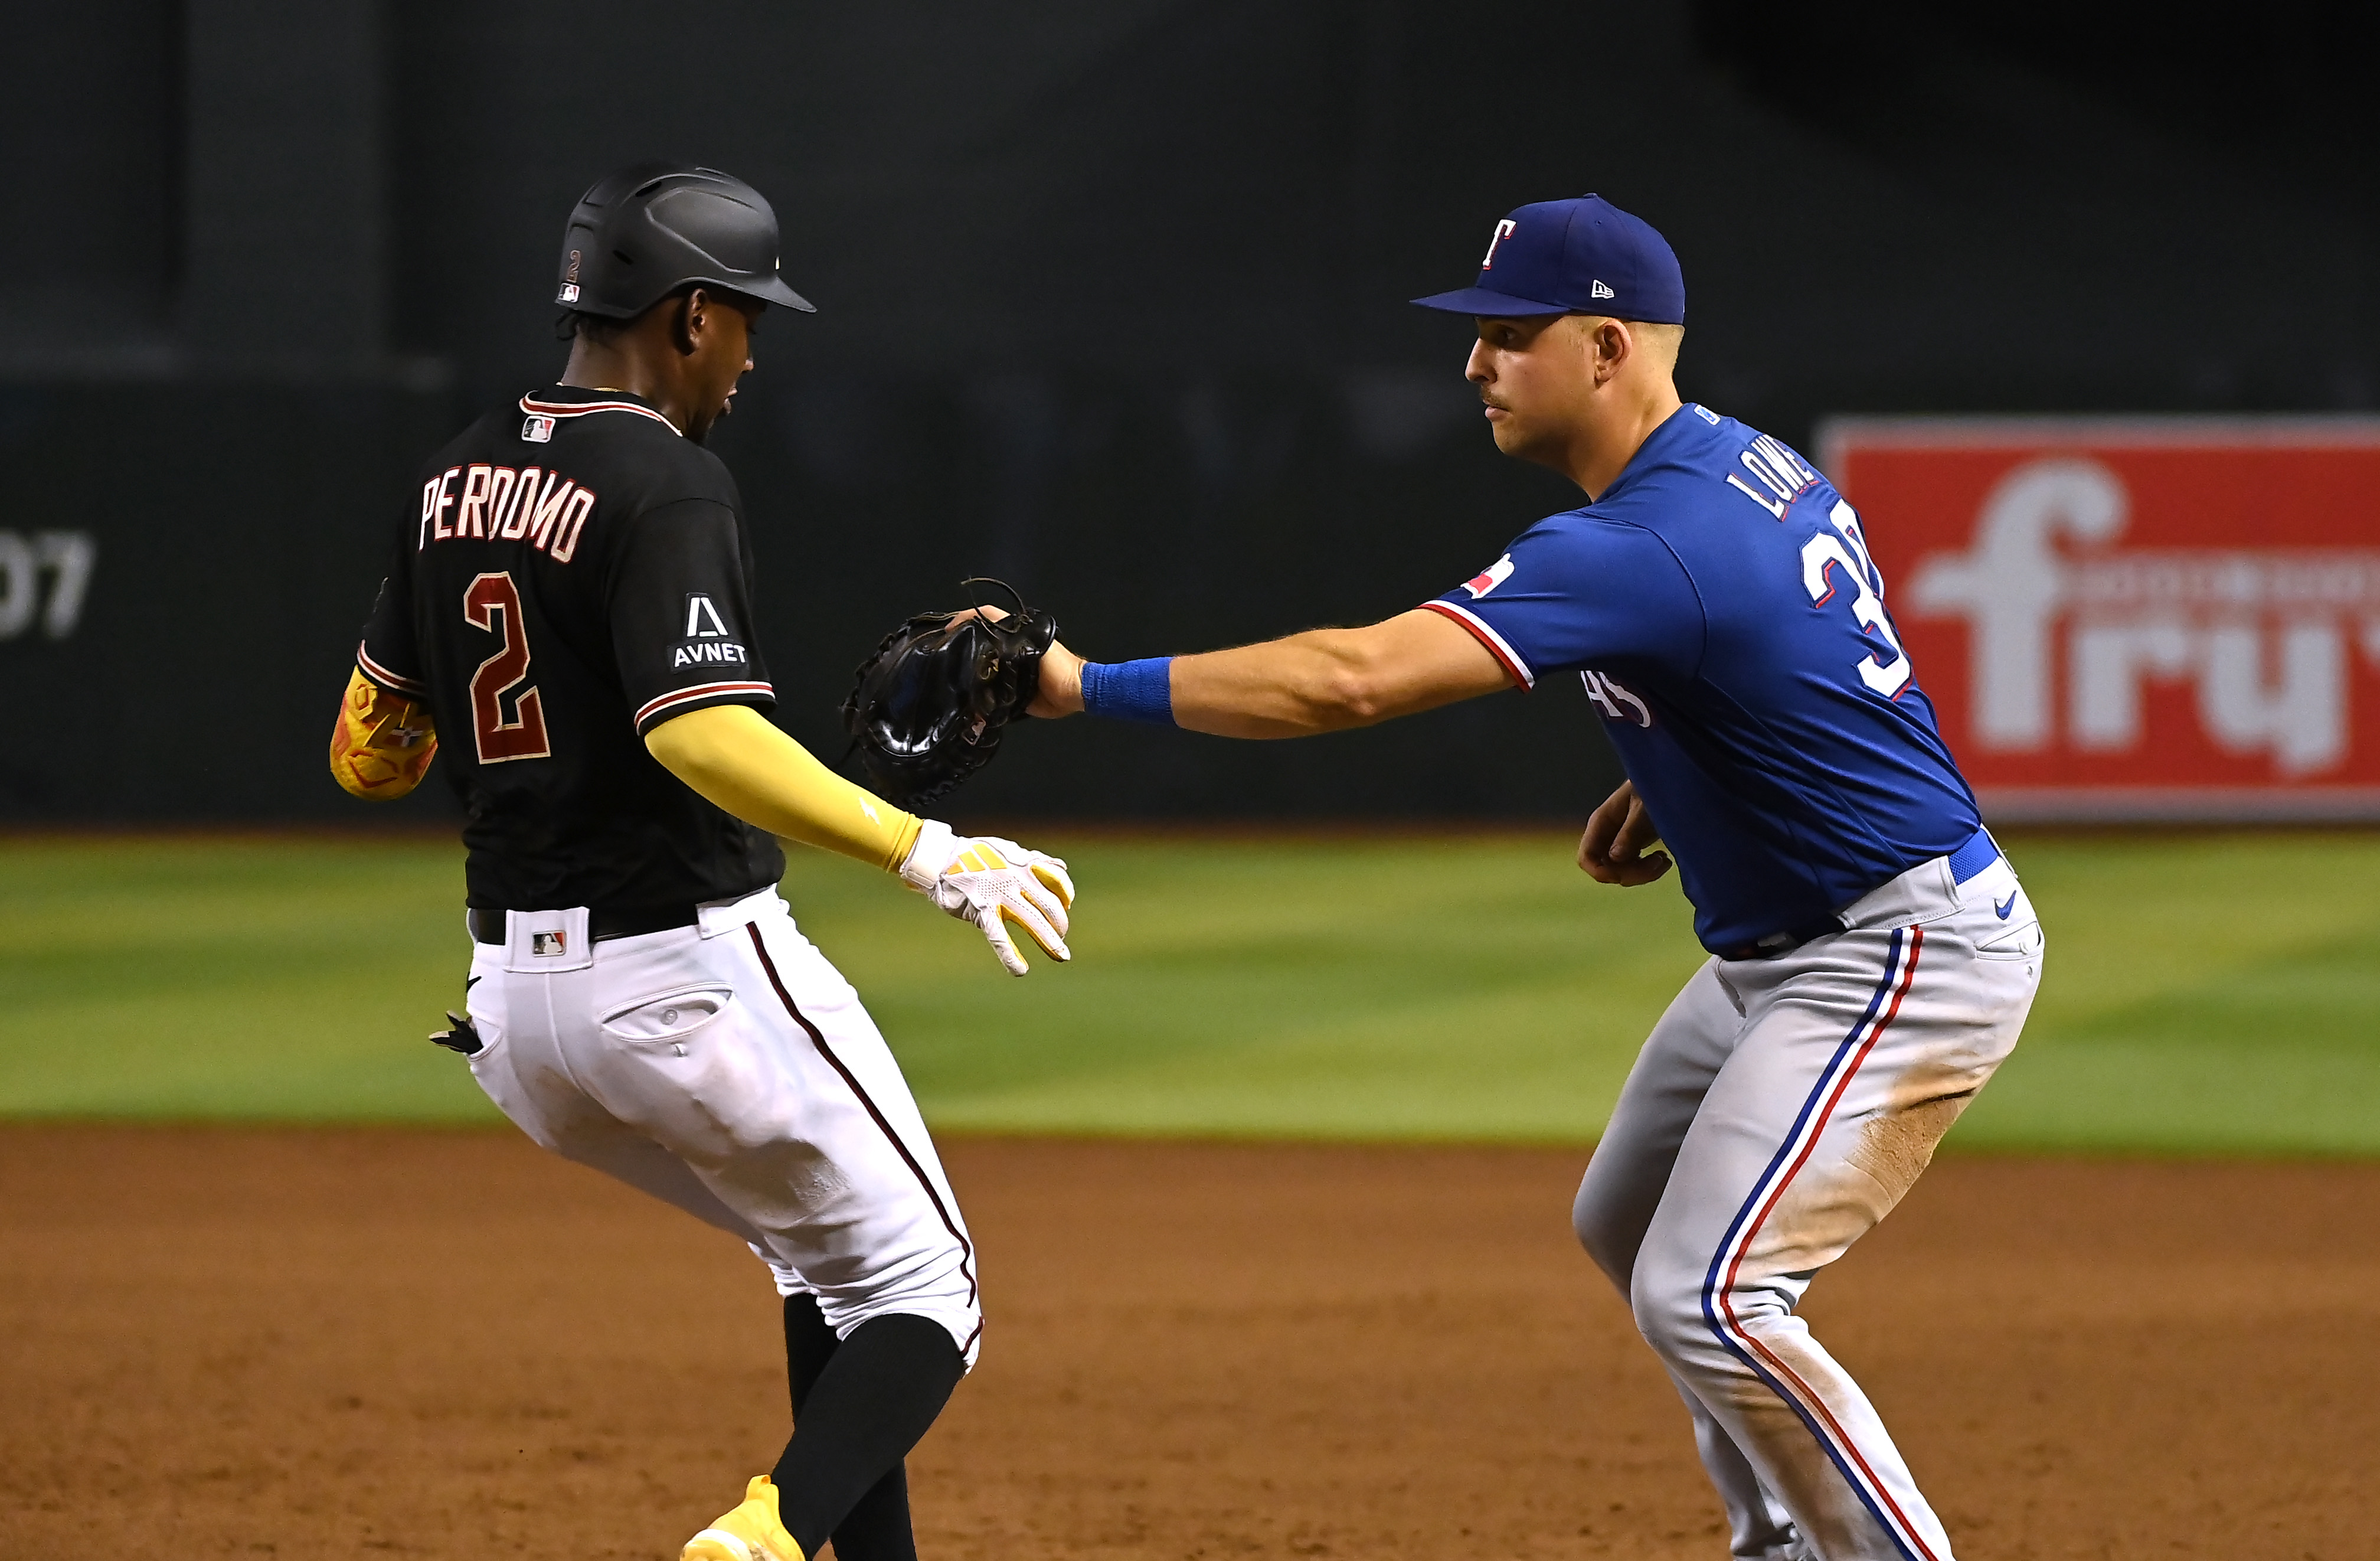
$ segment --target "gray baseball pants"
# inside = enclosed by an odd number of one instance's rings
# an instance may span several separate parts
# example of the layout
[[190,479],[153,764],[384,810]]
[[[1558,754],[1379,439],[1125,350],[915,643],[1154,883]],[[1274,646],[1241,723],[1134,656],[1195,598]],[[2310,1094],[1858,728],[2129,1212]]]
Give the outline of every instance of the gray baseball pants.
[[2013,1048],[2040,979],[2043,933],[2010,864],[1998,857],[1961,882],[1943,857],[1909,870],[1842,912],[1846,929],[1767,960],[1710,959],[1680,992],[1645,1043],[1577,1192],[1573,1223],[1586,1250],[1628,1299],[1642,1335],[1666,1365],[1691,1413],[1700,1457],[1729,1513],[1733,1556],[1768,1561],[1951,1561],[1949,1541],[1867,1396],[1794,1312],[1812,1278],[1892,1210],[1928,1163],[1938,1140]]

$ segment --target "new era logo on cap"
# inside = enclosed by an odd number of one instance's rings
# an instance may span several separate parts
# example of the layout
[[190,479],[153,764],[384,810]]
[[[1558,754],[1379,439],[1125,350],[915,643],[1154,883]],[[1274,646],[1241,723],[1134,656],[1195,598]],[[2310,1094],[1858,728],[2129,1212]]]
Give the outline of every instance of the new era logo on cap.
[[1531,316],[1578,312],[1609,315],[1638,322],[1683,324],[1685,290],[1676,256],[1658,231],[1597,195],[1522,206],[1497,223],[1474,287],[1412,300],[1425,307],[1479,316]]

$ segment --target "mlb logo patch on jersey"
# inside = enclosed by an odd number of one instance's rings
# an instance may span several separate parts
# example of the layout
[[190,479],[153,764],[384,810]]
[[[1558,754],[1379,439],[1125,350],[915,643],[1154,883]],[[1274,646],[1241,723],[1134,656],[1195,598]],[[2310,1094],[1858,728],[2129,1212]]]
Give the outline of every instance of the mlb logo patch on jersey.
[[1463,588],[1475,599],[1485,596],[1511,576],[1514,567],[1512,557],[1508,553],[1483,572],[1465,582]]
[[551,416],[532,414],[525,419],[520,436],[524,442],[538,443],[550,443],[555,424],[555,419]]

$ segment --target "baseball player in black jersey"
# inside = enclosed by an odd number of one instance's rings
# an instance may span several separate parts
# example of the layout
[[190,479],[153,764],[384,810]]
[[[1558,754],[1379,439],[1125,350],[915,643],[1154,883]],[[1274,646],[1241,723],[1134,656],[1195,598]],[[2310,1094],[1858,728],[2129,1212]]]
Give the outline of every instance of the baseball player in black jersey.
[[774,213],[748,185],[709,169],[654,165],[625,169],[589,189],[567,227],[557,292],[576,328],[564,379],[485,415],[428,464],[362,640],[331,747],[334,775],[358,797],[397,797],[419,782],[443,740],[447,775],[466,807],[468,923],[475,945],[466,1017],[445,1037],[503,1111],[541,1145],[615,1177],[742,1238],[770,1266],[782,1295],[796,1433],[744,1501],[686,1543],[686,1561],[803,1561],[831,1536],[843,1561],[914,1558],[903,1461],[975,1359],[981,1323],[974,1249],[899,1067],[850,986],[797,930],[778,893],[783,835],[875,863],[982,930],[1011,971],[1025,973],[1010,925],[1061,960],[1073,888],[1062,861],[999,839],[961,837],[840,779],[764,718],[774,693],[750,626],[751,558],[735,482],[701,442],[749,367],[749,337],[766,305],[812,311],[779,276]]

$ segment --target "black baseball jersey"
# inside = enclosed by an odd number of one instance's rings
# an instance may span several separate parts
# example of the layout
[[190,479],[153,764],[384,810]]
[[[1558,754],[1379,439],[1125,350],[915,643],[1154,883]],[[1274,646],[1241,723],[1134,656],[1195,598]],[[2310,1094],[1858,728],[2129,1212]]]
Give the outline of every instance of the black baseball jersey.
[[785,864],[774,837],[705,801],[651,758],[641,739],[652,727],[688,711],[734,702],[771,709],[775,696],[749,628],[750,557],[735,482],[718,457],[683,436],[651,406],[625,393],[552,386],[480,419],[423,469],[419,513],[407,518],[357,657],[362,673],[382,687],[427,701],[438,725],[440,765],[466,806],[468,902],[473,907],[537,909],[586,906],[629,913],[675,912],[775,884]]

